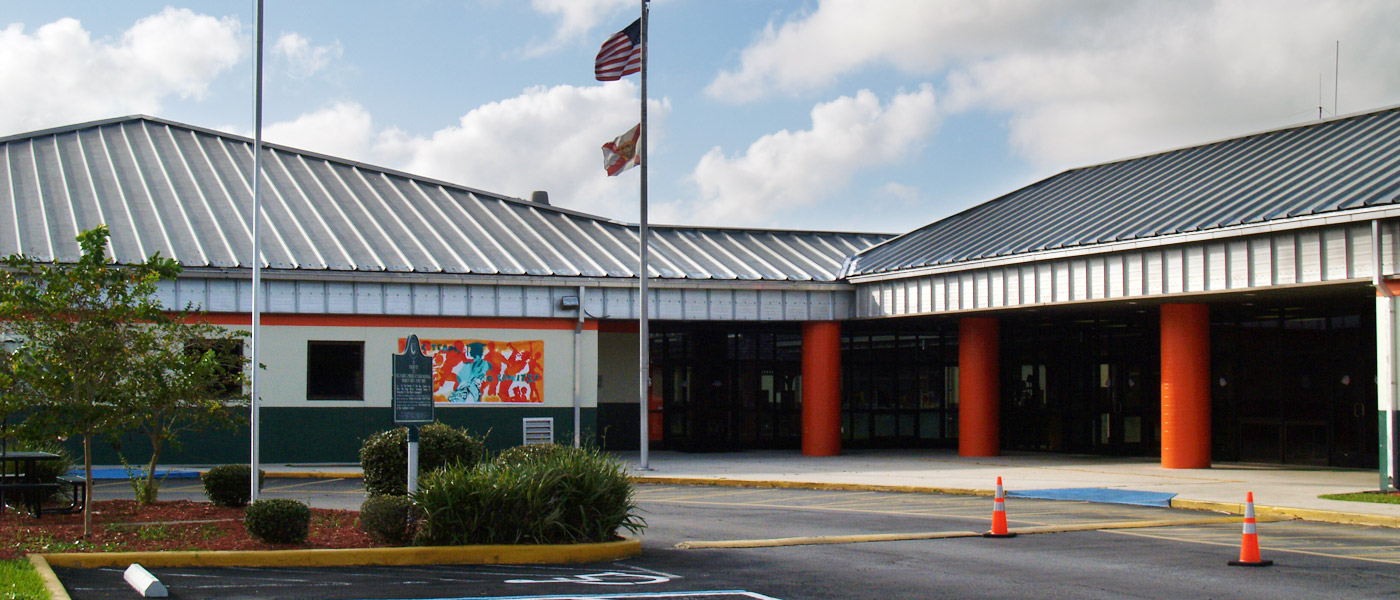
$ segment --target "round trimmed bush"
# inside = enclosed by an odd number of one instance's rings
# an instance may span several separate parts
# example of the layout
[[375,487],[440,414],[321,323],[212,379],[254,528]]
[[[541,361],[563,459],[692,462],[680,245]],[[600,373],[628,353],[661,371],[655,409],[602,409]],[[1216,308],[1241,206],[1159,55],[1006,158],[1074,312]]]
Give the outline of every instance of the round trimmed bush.
[[409,497],[383,495],[368,497],[361,507],[359,519],[361,529],[377,540],[397,545],[404,545],[411,541],[414,535],[419,515],[416,505]]
[[[406,495],[408,430],[405,426],[395,429],[375,434],[366,439],[360,450],[360,461],[364,476],[364,488],[369,495]],[[487,454],[484,442],[463,430],[440,423],[434,423],[419,427],[419,473],[427,473],[450,464],[474,465],[485,460]]]
[[[251,469],[249,465],[220,465],[212,468],[201,475],[201,479],[205,493],[211,502],[219,505],[231,507],[239,507],[247,505],[250,499],[250,475]],[[265,472],[260,469],[259,473],[258,488],[262,489],[265,478]]]
[[310,510],[306,504],[290,499],[257,500],[246,507],[244,517],[245,527],[249,533],[263,540],[274,543],[299,543],[304,541],[309,534]]

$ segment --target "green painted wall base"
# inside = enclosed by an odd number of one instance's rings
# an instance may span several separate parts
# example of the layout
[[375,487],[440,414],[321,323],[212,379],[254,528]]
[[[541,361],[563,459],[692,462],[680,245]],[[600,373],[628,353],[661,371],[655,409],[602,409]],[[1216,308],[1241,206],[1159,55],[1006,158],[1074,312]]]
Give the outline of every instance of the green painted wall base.
[[[327,463],[359,463],[358,451],[363,440],[374,433],[394,428],[391,408],[266,407],[261,409],[260,463],[272,464]],[[546,407],[470,407],[435,411],[438,420],[484,438],[492,452],[522,444],[522,419],[529,417],[553,417],[556,443],[571,444],[573,437],[573,409]],[[248,463],[250,453],[249,428],[245,426],[235,431],[198,432],[187,434],[180,447],[163,449],[160,463],[165,464],[206,465]],[[128,435],[119,440],[122,452],[133,465],[144,464],[150,455],[150,444],[142,437]],[[113,444],[99,438],[93,445],[93,463],[101,465],[121,464]],[[583,407],[580,418],[583,444],[596,445],[596,409]],[[67,444],[77,463],[81,464],[82,450],[80,440],[70,440]]]

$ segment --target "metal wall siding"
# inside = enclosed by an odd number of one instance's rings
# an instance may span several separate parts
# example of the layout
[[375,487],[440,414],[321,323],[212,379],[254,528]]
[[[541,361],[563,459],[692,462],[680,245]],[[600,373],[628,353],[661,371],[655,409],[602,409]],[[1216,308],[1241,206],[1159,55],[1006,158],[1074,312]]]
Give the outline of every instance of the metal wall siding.
[[[855,307],[858,318],[966,312],[1050,304],[1116,300],[1248,290],[1307,283],[1368,281],[1373,271],[1369,221],[1322,226],[1311,230],[1286,230],[1239,239],[1207,239],[1200,242],[1004,266],[997,266],[857,284],[856,298],[864,300]],[[1397,258],[1396,232],[1400,222],[1382,222],[1383,259],[1393,266]],[[932,302],[900,302],[900,293],[919,296],[925,288],[931,290]]]
[[326,312],[330,314],[352,314],[356,312],[356,296],[354,284],[345,282],[332,282],[327,284],[326,297]]
[[356,314],[376,315],[385,313],[384,306],[384,293],[382,285],[374,284],[364,285],[356,284]]

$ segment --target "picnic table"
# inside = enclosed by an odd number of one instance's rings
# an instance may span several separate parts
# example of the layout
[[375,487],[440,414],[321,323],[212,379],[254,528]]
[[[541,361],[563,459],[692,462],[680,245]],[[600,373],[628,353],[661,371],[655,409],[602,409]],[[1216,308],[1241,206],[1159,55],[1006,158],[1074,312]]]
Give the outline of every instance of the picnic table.
[[[39,463],[60,460],[59,454],[39,451],[6,451],[0,452],[0,505],[7,506],[17,503],[21,507],[27,507],[30,513],[40,517],[44,512],[57,513],[72,513],[82,510],[86,483],[84,479],[62,476],[53,481],[44,481],[40,476]],[[72,500],[68,506],[44,508],[43,502],[65,486],[72,486]]]

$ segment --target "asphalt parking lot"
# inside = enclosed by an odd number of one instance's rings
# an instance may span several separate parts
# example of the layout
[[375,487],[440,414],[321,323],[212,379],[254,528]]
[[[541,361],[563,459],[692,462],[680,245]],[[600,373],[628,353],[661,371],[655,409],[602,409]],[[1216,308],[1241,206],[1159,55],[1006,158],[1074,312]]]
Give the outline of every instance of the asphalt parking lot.
[[[462,598],[765,598],[789,600],[804,598],[1054,597],[1071,598],[1132,597],[1140,598],[1227,597],[1379,598],[1400,596],[1400,536],[1396,530],[1293,521],[1260,523],[1262,552],[1277,565],[1264,569],[1239,569],[1224,564],[1238,555],[1241,525],[1219,514],[1154,507],[1021,499],[1007,501],[1011,528],[1028,534],[1003,541],[969,537],[812,545],[779,545],[795,537],[981,532],[987,528],[992,503],[987,497],[905,493],[640,485],[636,497],[649,524],[641,557],[612,563],[551,566],[455,566],[310,569],[154,569],[177,598],[417,599]],[[60,569],[59,574],[75,600],[135,597],[116,570]],[[269,480],[264,492],[356,504],[357,480]],[[736,540],[757,541],[759,547],[679,549],[676,544]],[[1173,522],[1171,526],[1133,527],[1148,522]]]

